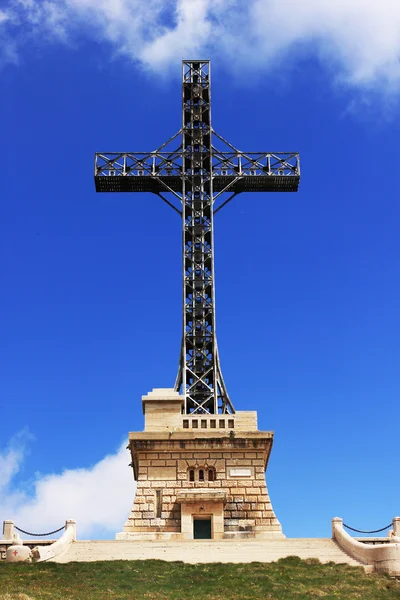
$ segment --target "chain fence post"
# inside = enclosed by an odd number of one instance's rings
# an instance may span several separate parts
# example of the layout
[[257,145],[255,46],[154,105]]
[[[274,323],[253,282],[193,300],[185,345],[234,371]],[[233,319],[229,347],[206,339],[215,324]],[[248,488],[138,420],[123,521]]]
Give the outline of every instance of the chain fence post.
[[76,521],[72,519],[67,519],[65,525],[65,529],[67,532],[67,529],[73,529],[73,541],[76,541]]
[[400,517],[394,517],[392,522],[393,524],[393,535],[397,537],[400,537]]
[[14,521],[10,520],[7,520],[3,521],[3,528],[2,539],[5,540],[11,540],[13,539],[14,529]]
[[335,539],[335,526],[337,525],[341,527],[343,526],[343,519],[338,517],[336,517],[332,519],[332,538]]

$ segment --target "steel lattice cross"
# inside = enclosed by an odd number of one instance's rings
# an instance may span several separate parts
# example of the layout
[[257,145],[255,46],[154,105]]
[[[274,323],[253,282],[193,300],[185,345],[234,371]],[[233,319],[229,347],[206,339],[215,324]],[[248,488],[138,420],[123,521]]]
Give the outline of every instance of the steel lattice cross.
[[[299,153],[242,152],[225,140],[211,128],[210,62],[201,60],[183,60],[182,65],[182,127],[174,136],[153,152],[95,153],[95,183],[97,192],[153,192],[159,196],[181,215],[183,236],[183,332],[178,375],[174,388],[185,396],[185,413],[225,413],[234,412],[222,375],[215,332],[214,223],[214,215],[238,193],[247,192],[297,191],[300,177]],[[222,150],[214,146],[213,137],[217,139]],[[164,194],[170,194],[169,200]]]

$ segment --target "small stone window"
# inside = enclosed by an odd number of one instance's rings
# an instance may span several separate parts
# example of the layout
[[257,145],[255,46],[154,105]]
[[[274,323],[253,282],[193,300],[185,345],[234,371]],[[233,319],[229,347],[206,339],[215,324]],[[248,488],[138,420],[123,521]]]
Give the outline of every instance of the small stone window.
[[183,428],[187,429],[188,427],[189,429],[189,421],[187,420],[183,420]]
[[234,421],[233,419],[229,419],[228,422],[228,428],[233,429],[234,427]]
[[192,428],[198,428],[198,420],[192,420]]
[[217,420],[214,419],[210,420],[210,428],[216,428],[216,421]]
[[214,467],[209,467],[205,466],[207,467],[193,468],[188,469],[188,480],[191,482],[199,481],[200,482],[212,482],[216,480],[216,471]]
[[221,420],[223,419],[219,420],[219,428],[225,428],[225,420]]
[[207,420],[201,420],[201,428],[206,429],[207,427]]

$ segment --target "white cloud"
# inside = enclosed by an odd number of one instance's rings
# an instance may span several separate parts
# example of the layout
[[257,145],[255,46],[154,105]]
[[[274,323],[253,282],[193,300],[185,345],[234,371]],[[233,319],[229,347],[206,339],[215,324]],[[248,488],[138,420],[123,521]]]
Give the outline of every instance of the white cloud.
[[395,0],[238,0],[120,0],[9,0],[0,14],[0,29],[13,28],[20,48],[34,38],[42,40],[79,41],[79,36],[86,35],[109,44],[113,50],[158,72],[164,71],[182,58],[217,56],[226,61],[227,68],[266,69],[293,65],[304,55],[313,54],[334,73],[335,78],[357,87],[386,86],[393,90],[398,88],[400,81],[400,2]]
[[[130,456],[125,442],[115,454],[108,455],[90,468],[66,470],[59,474],[38,475],[33,483],[14,485],[13,479],[23,465],[27,435],[23,433],[12,440],[9,446],[0,456],[0,520],[11,519],[20,527],[34,533],[46,532],[62,526],[66,519],[71,518],[77,520],[77,532],[79,538],[107,537],[114,538],[116,532],[121,531],[129,513],[135,492],[132,470],[128,466]],[[32,495],[26,490],[33,488]]]

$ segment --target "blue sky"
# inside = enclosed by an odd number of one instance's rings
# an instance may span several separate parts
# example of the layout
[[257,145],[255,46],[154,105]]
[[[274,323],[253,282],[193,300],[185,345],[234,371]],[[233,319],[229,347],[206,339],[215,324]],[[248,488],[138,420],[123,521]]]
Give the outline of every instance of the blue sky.
[[212,58],[213,128],[242,150],[300,151],[303,176],[298,194],[242,194],[215,217],[218,340],[224,377],[236,410],[258,410],[260,429],[276,431],[267,477],[272,503],[286,535],[296,537],[330,536],[330,519],[337,515],[353,526],[372,530],[387,524],[399,513],[398,440],[400,267],[398,149],[399,129],[397,34],[400,29],[400,8],[386,0],[386,12],[370,5],[355,19],[359,2],[336,3],[305,1],[284,21],[275,1],[253,1],[245,8],[233,0],[170,1],[167,6],[151,0],[152,9],[139,14],[137,1],[99,2],[95,13],[91,0],[38,3],[27,1],[0,2],[0,71],[2,127],[0,197],[0,271],[2,330],[0,349],[0,520],[14,517],[18,525],[33,530],[59,527],[66,518],[77,518],[79,537],[113,537],[127,517],[135,488],[125,447],[128,431],[142,430],[141,396],[153,388],[174,385],[181,337],[180,225],[178,216],[154,195],[95,194],[93,179],[94,151],[153,150],[179,129],[181,116],[181,58]]

